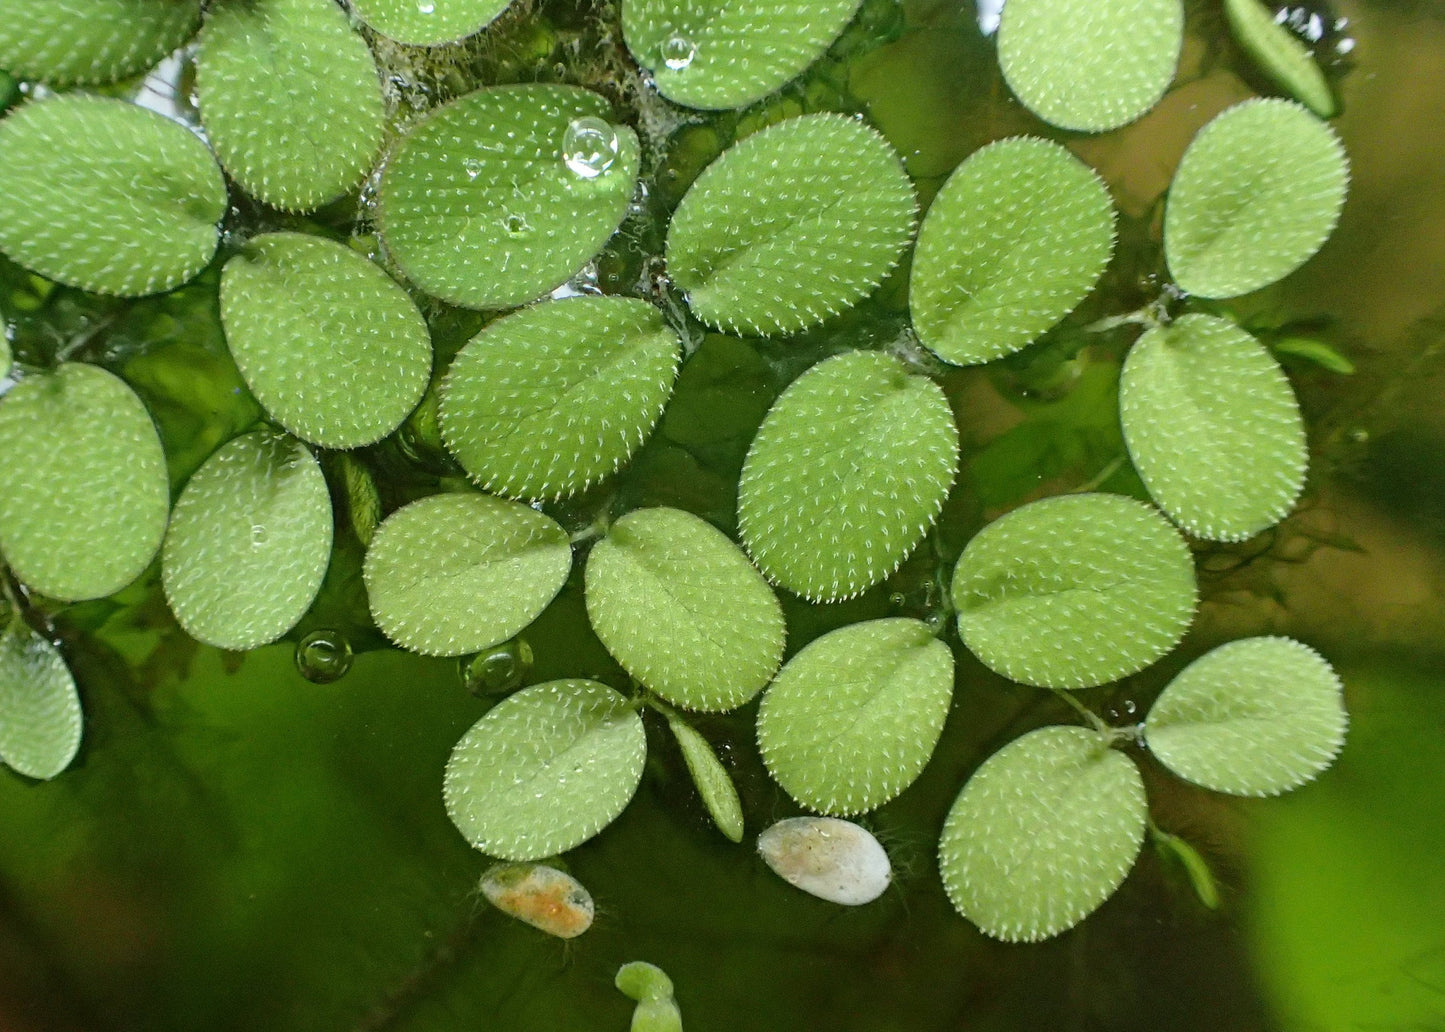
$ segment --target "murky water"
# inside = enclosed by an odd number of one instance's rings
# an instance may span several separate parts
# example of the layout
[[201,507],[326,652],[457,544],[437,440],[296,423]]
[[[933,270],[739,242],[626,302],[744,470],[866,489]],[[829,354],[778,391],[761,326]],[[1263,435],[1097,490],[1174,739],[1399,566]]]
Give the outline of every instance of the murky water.
[[[1339,229],[1318,257],[1279,286],[1230,306],[1255,329],[1308,330],[1357,365],[1350,377],[1286,359],[1309,421],[1314,467],[1301,511],[1263,538],[1201,555],[1202,613],[1183,647],[1155,669],[1082,697],[1120,720],[1141,709],[1185,660],[1227,637],[1285,632],[1318,647],[1345,675],[1353,725],[1341,762],[1319,782],[1283,799],[1243,803],[1193,789],[1146,765],[1152,815],[1203,853],[1220,885],[1221,908],[1204,907],[1181,868],[1148,848],[1119,893],[1079,928],[1043,945],[1006,946],[984,938],[950,909],[933,866],[937,831],[960,784],[986,755],[1024,730],[1071,715],[1047,694],[1003,683],[960,650],[954,709],[933,762],[918,783],[868,821],[893,858],[897,883],[877,903],[846,911],[795,891],[712,828],[665,727],[649,724],[650,760],[637,798],[615,826],[565,859],[596,900],[595,926],[566,946],[488,908],[475,888],[487,861],[467,847],[441,809],[441,768],[458,735],[511,687],[569,675],[628,684],[586,625],[579,574],[521,641],[461,665],[388,650],[367,619],[355,534],[343,535],[323,596],[289,641],[239,658],[193,645],[172,623],[153,575],[115,599],[71,607],[56,622],[82,686],[88,731],[76,768],[44,787],[0,777],[0,1027],[18,1030],[623,1030],[633,1005],[611,986],[619,964],[648,959],[671,975],[689,1032],[756,1030],[1325,1030],[1445,1027],[1445,472],[1445,174],[1445,5],[1354,1],[1323,13],[1353,66],[1340,80],[1353,184]],[[1027,498],[1093,482],[1128,491],[1110,393],[1129,331],[1078,346],[1067,330],[1150,301],[1159,290],[1158,201],[1189,138],[1215,113],[1261,86],[1228,43],[1216,4],[1191,3],[1181,75],[1161,106],[1133,126],[1097,138],[1050,133],[1008,97],[987,34],[996,5],[947,0],[871,1],[831,56],[776,98],[736,115],[681,114],[639,91],[597,17],[608,4],[544,4],[542,21],[505,16],[485,46],[385,53],[398,122],[479,82],[544,79],[603,87],[644,140],[644,185],[617,240],[569,290],[642,294],[681,320],[658,261],[665,218],[697,173],[734,138],[778,118],[820,108],[863,112],[899,148],[925,202],[961,158],[986,141],[1021,132],[1055,135],[1106,176],[1121,211],[1119,253],[1099,291],[1051,341],[988,368],[941,372],[962,430],[966,468],[935,537],[887,584],[843,605],[787,604],[791,652],[829,628],[879,615],[929,615],[938,603],[935,573],[987,519]],[[605,506],[679,505],[732,530],[741,457],[770,402],[803,367],[846,347],[896,347],[906,320],[906,277],[897,274],[861,308],[789,342],[732,340],[683,323],[691,353],[662,424],[621,480],[549,509],[573,532]],[[177,484],[214,448],[257,418],[219,337],[214,279],[135,305],[49,289],[4,265],[4,317],[18,356],[40,358],[86,334],[90,357],[127,376],[161,421]],[[360,452],[388,511],[454,475],[424,409],[394,440]],[[750,835],[796,809],[765,776],[747,709],[697,721],[738,780]],[[346,202],[297,220],[240,201],[229,222],[232,242],[261,229],[299,226],[374,247],[368,213]],[[441,367],[486,317],[433,305],[428,311]],[[144,88],[186,114],[186,71],[179,63]]]

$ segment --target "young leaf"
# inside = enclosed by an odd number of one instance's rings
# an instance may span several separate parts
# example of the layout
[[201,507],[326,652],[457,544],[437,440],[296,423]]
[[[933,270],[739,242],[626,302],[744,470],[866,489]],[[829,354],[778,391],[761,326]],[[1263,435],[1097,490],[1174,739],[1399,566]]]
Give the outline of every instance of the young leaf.
[[379,34],[401,43],[429,46],[459,40],[478,32],[496,18],[509,4],[511,0],[351,0],[353,13]]
[[193,277],[211,260],[218,242],[218,224],[227,207],[226,186],[220,170],[204,143],[182,125],[136,105],[108,98],[71,94],[25,104],[0,121],[0,251],[42,275],[89,291],[133,297],[172,289]]
[[940,387],[922,375],[912,375],[898,359],[882,353],[860,351],[838,355],[816,365],[794,381],[772,407],[748,450],[739,485],[739,527],[744,543],[761,570],[776,583],[812,601],[832,601],[854,595],[888,577],[919,542],[938,515],[957,470],[960,446],[950,407]]
[[1110,747],[1099,732],[1079,727],[1044,727],[1025,734],[986,759],[965,785],[947,815],[939,845],[939,868],[946,892],[956,910],[990,936],[1007,941],[1036,941],[1052,937],[1074,926],[1113,894],[1133,866],[1145,834],[1147,807],[1143,781],[1132,760]]
[[441,431],[449,451],[475,481],[491,492],[518,498],[558,497],[579,491],[618,469],[650,433],[672,391],[680,356],[680,342],[651,304],[632,298],[584,296],[539,304],[489,324],[459,352],[442,384],[440,398]]
[[501,859],[524,861],[556,855],[589,840],[621,813],[638,787],[647,745],[641,719],[626,697],[593,680],[555,680],[519,691],[494,707],[460,738],[446,765],[443,793],[446,811],[457,828],[474,848]]
[[488,901],[500,911],[545,933],[565,940],[575,938],[590,929],[595,915],[595,903],[587,889],[571,875],[547,865],[532,863],[505,863],[493,866],[483,874],[478,887]]
[[373,618],[386,636],[404,648],[427,655],[454,656],[477,652],[512,638],[540,614],[563,587],[571,567],[571,548],[566,532],[549,517],[523,504],[471,493],[434,495],[415,501],[390,515],[377,529],[365,559],[364,576]]
[[739,797],[733,781],[708,742],[703,736],[677,715],[668,714],[668,724],[678,743],[688,770],[709,814],[720,831],[733,843],[740,843],[744,832],[744,818]]
[[593,548],[587,560],[585,583],[587,615],[599,639],[631,675],[663,699],[691,710],[720,711],[736,708],[754,697],[775,674],[782,659],[785,629],[781,606],[770,588],[736,545],[706,521],[674,508],[636,510],[619,519]]
[[565,282],[602,248],[621,222],[635,185],[640,152],[636,135],[630,128],[608,124],[609,104],[597,94],[573,86],[530,84],[480,89],[440,107],[410,130],[387,160],[378,195],[378,216],[382,235],[397,263],[419,287],[446,301],[473,308],[503,308],[533,300]]
[[1285,637],[1259,637],[1228,642],[1193,662],[1171,681],[1150,710],[1144,727],[1147,744],[1156,757],[1178,776],[1212,790],[1247,796],[1277,795],[1312,780],[1332,763],[1343,746],[1347,723],[1341,682],[1329,663],[1306,645]]
[[1184,154],[1169,191],[1164,222],[1164,248],[1170,272],[1183,290],[1207,298],[1228,298],[1258,290],[1286,276],[1315,254],[1334,230],[1346,193],[1349,172],[1343,146],[1333,130],[1298,104],[1282,100],[1248,100],[1227,109],[1201,129]]
[[136,394],[122,381],[97,366],[63,363],[51,374],[27,377],[0,399],[0,550],[16,576],[35,591],[62,601],[76,601],[108,596],[133,582],[150,563],[161,544],[171,503],[164,452],[151,417]]
[[0,379],[7,378],[12,367],[13,359],[12,351],[9,341],[4,337],[0,335]]
[[954,571],[952,591],[962,642],[989,668],[1016,681],[1043,687],[1075,689],[1098,685],[1138,671],[1161,657],[1179,642],[1192,619],[1197,593],[1191,554],[1180,534],[1150,505],[1110,494],[1075,494],[1049,498],[1027,504],[992,522],[968,543]]
[[674,998],[674,989],[671,980],[659,967],[643,961],[635,961],[622,965],[615,977],[616,988],[637,1003],[630,1026],[630,1032],[682,1032],[681,1014]]
[[82,731],[82,713],[75,682],[62,656],[52,644],[15,616],[6,630],[0,634],[0,760],[21,774],[43,780],[54,778],[71,763],[79,747]]
[[1269,347],[1274,353],[1287,355],[1306,360],[1328,371],[1343,375],[1352,375],[1357,371],[1354,363],[1337,349],[1321,341],[1303,337],[1292,336],[1273,341]]
[[999,61],[1006,82],[1023,104],[1046,122],[1067,129],[1101,133],[1136,120],[1159,101],[1175,75],[1183,39],[1183,6],[1180,0],[1010,0],[1003,10],[998,33]]
[[758,836],[757,851],[773,871],[790,884],[814,896],[840,905],[855,906],[871,902],[881,896],[893,879],[888,855],[876,838],[860,825],[831,817],[795,817],[776,822]]
[[1095,173],[1058,144],[1038,138],[1020,137],[992,143],[973,153],[950,176],[930,208],[921,227],[910,279],[910,311],[919,340],[947,362],[963,365],[987,362],[1023,348],[1059,321],[1090,293],[1107,265],[1114,245],[1114,214],[1108,190]]
[[225,265],[220,286],[220,316],[230,351],[254,396],[279,423],[302,439],[327,448],[351,448],[377,441],[397,428],[416,405],[428,386],[432,355],[428,327],[407,293],[376,265],[343,244],[294,233],[271,233],[255,237]]
[[1303,418],[1288,380],[1268,351],[1247,333],[1225,319],[1189,313],[1167,327],[1152,327],[1134,344],[1125,361],[1120,382],[1120,418],[1129,454],[1152,498],[1178,524],[1196,537],[1222,541],[1243,540],[1280,521],[1294,506],[1303,487],[1308,460]]
[[325,479],[316,460],[302,442],[267,430],[238,436],[221,447],[192,476],[176,505],[163,551],[163,583],[168,602],[180,625],[197,641],[238,652],[276,640],[289,631],[307,611],[320,588],[330,560],[333,536],[332,508]]
[[1338,114],[1338,103],[1323,73],[1306,46],[1283,25],[1276,21],[1272,10],[1258,0],[1224,0],[1224,8],[1232,33],[1239,44],[1264,74],[1275,84],[1308,107],[1313,113],[1322,118],[1331,118]]
[[150,67],[188,40],[200,22],[201,0],[0,0],[0,67],[21,80],[41,80],[56,86],[104,83],[131,76]]
[[789,661],[765,695],[756,721],[760,751],[771,775],[798,803],[828,815],[845,816],[870,811],[895,797],[916,779],[930,758],[941,733],[953,694],[953,655],[919,620],[894,618],[848,625],[817,638]]
[[820,323],[871,293],[895,265],[911,237],[916,209],[914,194],[899,157],[881,135],[859,121],[836,114],[816,114],[786,120],[745,138],[705,169],[682,200],[669,227],[666,248],[668,270],[698,318],[712,326],[743,334],[791,333]]
[[727,3],[697,3],[692,0],[624,0],[621,22],[626,43],[638,63],[650,71],[660,93],[676,103],[693,108],[720,109],[743,107],[777,90],[820,57],[852,19],[862,0],[733,0]]
[[337,198],[357,184],[373,162],[381,146],[385,110],[378,71],[365,41],[351,29],[346,14],[331,0],[254,0],[244,3],[213,4],[209,9],[196,63],[197,90],[200,112],[209,140],[223,166],[247,192],[266,203],[288,211],[306,211]]

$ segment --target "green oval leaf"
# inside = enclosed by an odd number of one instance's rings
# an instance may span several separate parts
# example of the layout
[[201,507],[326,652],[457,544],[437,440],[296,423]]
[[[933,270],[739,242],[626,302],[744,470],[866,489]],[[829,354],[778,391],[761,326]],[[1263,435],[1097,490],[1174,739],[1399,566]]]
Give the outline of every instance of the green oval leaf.
[[709,814],[720,831],[733,843],[741,843],[744,831],[744,818],[739,797],[732,779],[705,738],[677,715],[668,714],[668,724],[677,741],[692,779]]
[[986,666],[1008,678],[1036,686],[1073,689],[1101,684],[1141,670],[1177,645],[1192,619],[1197,593],[1191,554],[1180,534],[1151,506],[1125,497],[1105,494],[1077,494],[1048,498],[1022,506],[986,526],[967,544],[955,570],[951,589],[962,641]]
[[1184,154],[1169,191],[1164,222],[1164,248],[1170,271],[1180,288],[1206,298],[1229,298],[1263,288],[1288,275],[1315,254],[1334,230],[1346,195],[1349,171],[1343,146],[1333,130],[1296,103],[1282,100],[1249,100],[1228,108],[1201,129]]
[[123,381],[95,366],[64,363],[52,374],[27,377],[0,399],[0,551],[17,577],[34,590],[58,600],[73,601],[103,597],[126,587],[146,569],[161,545],[171,502],[164,452],[152,420],[140,399]]
[[407,293],[381,269],[343,244],[294,233],[273,233],[256,237],[224,267],[220,290],[220,314],[228,346],[249,388],[270,414],[288,430],[304,440],[329,448],[351,448],[374,442],[395,430],[417,404],[429,383],[432,354],[428,327]]
[[635,187],[640,150],[631,128],[609,125],[607,100],[584,89],[560,85],[515,85],[481,89],[441,106],[411,130],[387,160],[378,195],[378,216],[382,235],[397,263],[417,285],[443,300],[473,308],[502,308],[533,300],[565,282],[601,249],[619,225]]
[[196,65],[199,110],[208,138],[222,165],[247,192],[266,203],[288,211],[306,211],[340,197],[357,184],[373,162],[381,146],[385,110],[378,71],[365,41],[351,29],[346,14],[331,0],[251,0],[245,3],[214,4],[209,9]]
[[1144,837],[1148,809],[1142,779],[1132,760],[1108,746],[1107,738],[1092,730],[1078,727],[1044,727],[1016,739],[985,761],[967,782],[947,815],[939,845],[939,868],[947,895],[957,911],[990,936],[1007,941],[1039,941],[1073,927],[1113,894],[1133,866]]
[[351,8],[358,17],[378,33],[398,42],[415,45],[434,45],[462,39],[479,31],[496,18],[509,4],[511,0],[351,0]]
[[940,511],[958,466],[960,444],[950,408],[941,388],[924,376],[910,374],[899,359],[877,352],[851,352],[820,362],[792,383],[770,410],[747,453],[739,486],[739,528],[744,542],[761,571],[776,583],[812,601],[832,601],[856,594],[888,577],[919,542]]
[[622,27],[627,45],[639,64],[650,71],[659,92],[676,103],[702,109],[740,108],[777,90],[820,57],[851,21],[862,0],[731,0],[727,3],[697,3],[690,0],[623,0]]
[[1223,541],[1243,540],[1277,523],[1293,509],[1303,487],[1309,457],[1302,415],[1287,377],[1266,349],[1232,322],[1193,313],[1166,327],[1152,327],[1134,344],[1125,361],[1120,382],[1120,415],[1124,437],[1132,460],[1152,498],[1177,523],[1195,537]]
[[1257,0],[1224,0],[1224,8],[1232,34],[1256,65],[1272,82],[1304,104],[1320,118],[1330,118],[1338,114],[1338,103],[1323,73],[1306,46],[1283,25],[1275,20],[1273,10]]
[[1172,680],[1150,710],[1145,723],[1146,743],[1159,761],[1182,778],[1212,790],[1246,796],[1274,796],[1311,781],[1332,763],[1342,749],[1348,722],[1340,679],[1327,661],[1306,645],[1285,637],[1260,637],[1228,642],[1194,661]]
[[556,680],[522,690],[499,703],[467,731],[454,748],[446,766],[443,790],[445,806],[454,824],[473,847],[497,858],[522,861],[554,856],[587,841],[618,816],[631,799],[640,780],[647,748],[642,720],[627,699],[612,689],[590,680]]
[[302,442],[270,431],[255,431],[233,439],[217,450],[193,475],[177,502],[163,552],[163,583],[168,602],[180,625],[197,641],[238,652],[277,640],[295,626],[315,599],[330,562],[333,535],[332,508],[325,479],[316,460]]
[[680,342],[654,307],[641,300],[616,297],[579,297],[539,304],[491,323],[459,352],[441,386],[440,425],[448,449],[473,479],[490,491],[517,498],[559,497],[576,492],[611,474],[627,461],[654,427],[673,388],[680,357]]
[[789,661],[764,696],[757,720],[758,742],[763,759],[775,780],[799,803],[822,813],[842,817],[870,811],[894,798],[919,776],[937,744],[953,695],[953,655],[921,621],[893,617],[846,626],[817,638]]
[[127,77],[150,67],[188,40],[200,23],[200,0],[0,0],[0,67],[21,80],[40,80],[57,85],[104,83]]
[[632,512],[619,519],[591,550],[584,575],[588,618],[603,645],[634,678],[667,701],[693,710],[722,711],[736,708],[754,697],[775,674],[782,659],[785,630],[781,606],[770,588],[733,542],[704,520],[678,509],[658,508]]
[[571,567],[571,547],[566,533],[553,519],[525,505],[480,494],[454,493],[421,498],[390,515],[376,530],[363,569],[372,614],[379,628],[397,645],[427,655],[454,656],[477,652],[514,637],[544,610],[564,585]]
[[43,780],[52,779],[70,765],[79,747],[82,733],[82,712],[74,678],[56,647],[16,617],[0,637],[0,760],[21,774]]
[[66,95],[22,105],[0,121],[0,251],[42,275],[89,291],[133,297],[173,289],[199,273],[211,260],[218,242],[218,224],[227,207],[225,181],[209,150],[192,132],[156,113],[119,100],[81,95]]
[[699,176],[679,205],[667,233],[667,268],[675,284],[685,292],[690,309],[704,322],[739,334],[791,333],[819,323],[862,299],[879,285],[898,260],[911,237],[916,211],[914,192],[896,152],[877,132],[855,119],[836,114],[817,114],[790,119],[755,133],[725,152]]
[[1008,0],[1002,12],[998,35],[999,60],[1006,82],[1023,104],[1048,123],[1067,129],[1101,133],[1139,118],[1159,101],[1175,76],[1183,40],[1184,6],[1177,0]]
[[919,340],[947,362],[964,365],[990,361],[1025,347],[1074,309],[1093,289],[1111,258],[1114,239],[1114,210],[1107,188],[1095,173],[1058,144],[1038,138],[1020,137],[995,142],[971,154],[949,177],[930,208],[921,227],[910,278],[910,312]]

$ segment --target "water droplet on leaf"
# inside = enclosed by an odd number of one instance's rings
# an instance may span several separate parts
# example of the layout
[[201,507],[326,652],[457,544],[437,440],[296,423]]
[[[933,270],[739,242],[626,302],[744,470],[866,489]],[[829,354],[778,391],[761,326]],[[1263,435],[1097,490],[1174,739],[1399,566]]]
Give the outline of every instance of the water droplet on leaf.
[[692,63],[697,51],[697,46],[690,38],[679,32],[674,32],[663,41],[660,50],[664,65],[669,69],[675,71],[680,71],[687,68]]
[[619,152],[619,142],[617,134],[613,127],[603,119],[593,116],[584,116],[569,123],[563,136],[562,157],[568,169],[581,178],[592,179],[607,171],[613,164]]
[[298,672],[309,681],[316,684],[329,684],[343,677],[352,666],[353,652],[350,642],[342,632],[329,629],[318,629],[307,634],[297,643],[294,659]]

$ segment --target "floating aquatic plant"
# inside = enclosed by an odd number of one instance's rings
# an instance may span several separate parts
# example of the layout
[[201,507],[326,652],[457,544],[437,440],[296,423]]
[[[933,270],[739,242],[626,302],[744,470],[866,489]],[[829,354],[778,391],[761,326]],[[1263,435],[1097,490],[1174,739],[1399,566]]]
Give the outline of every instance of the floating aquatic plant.
[[1330,118],[1338,114],[1338,102],[1324,74],[1305,45],[1276,19],[1271,9],[1259,0],[1225,0],[1224,9],[1234,37],[1259,68],[1276,84],[1321,118]]
[[225,170],[253,197],[285,210],[309,210],[344,194],[359,182],[380,149],[385,113],[378,71],[369,49],[332,0],[253,0],[243,3],[213,4],[208,11],[196,65],[198,103],[208,139]]
[[730,149],[704,171],[680,204],[667,232],[668,270],[694,313],[706,323],[738,334],[790,333],[815,325],[858,301],[879,285],[900,257],[912,231],[915,208],[914,192],[896,153],[877,132],[855,120],[827,113],[787,120],[756,133]]
[[681,1014],[674,997],[674,988],[671,979],[657,966],[640,960],[622,965],[615,977],[616,988],[637,1003],[630,1025],[631,1032],[682,1032]]
[[21,774],[43,780],[54,778],[70,764],[79,747],[82,733],[82,712],[74,678],[56,647],[28,626],[15,614],[0,635],[0,761]]
[[160,115],[121,100],[72,94],[22,105],[0,122],[0,251],[47,277],[91,291],[130,297],[172,289],[195,276],[211,259],[217,247],[220,220],[226,209],[226,184],[211,152],[193,133]]
[[0,67],[19,78],[40,80],[57,86],[105,83],[145,70],[190,38],[201,21],[201,0],[0,0]]
[[511,0],[351,0],[352,11],[365,23],[380,34],[401,43],[417,45],[435,45],[459,40],[479,32],[505,10]]

